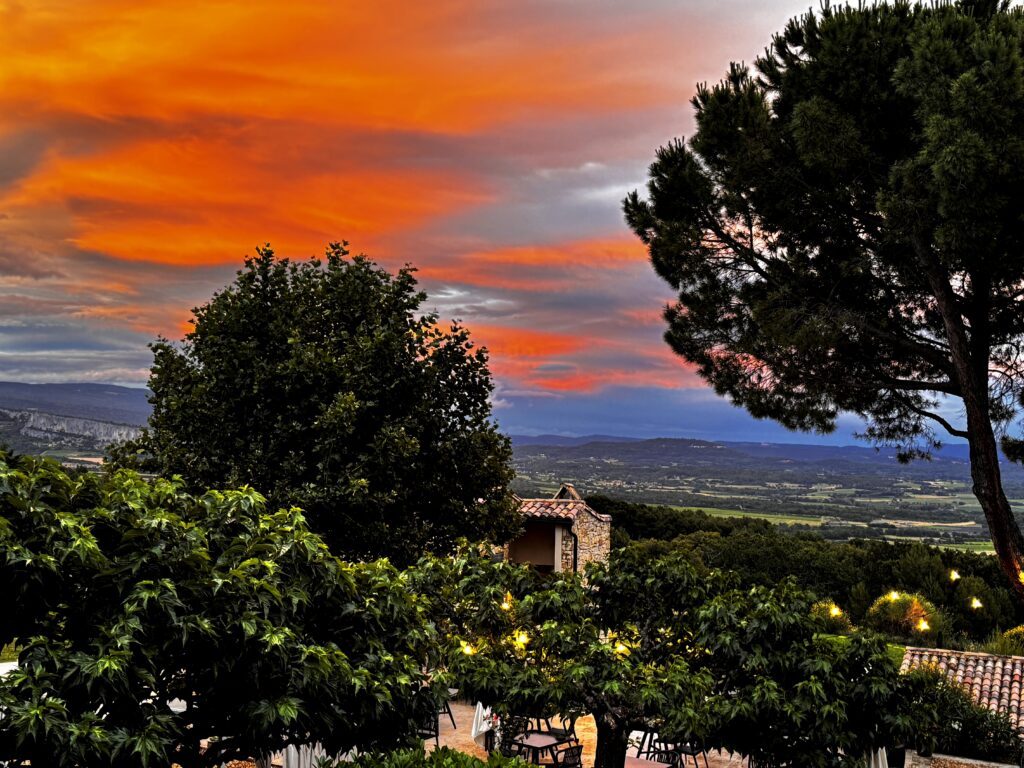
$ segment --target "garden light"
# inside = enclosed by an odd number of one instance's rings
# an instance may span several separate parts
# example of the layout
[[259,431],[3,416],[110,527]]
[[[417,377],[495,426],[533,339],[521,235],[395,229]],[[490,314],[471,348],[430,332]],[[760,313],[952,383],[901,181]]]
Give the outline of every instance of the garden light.
[[954,569],[950,571],[950,580],[954,582],[960,579],[961,577],[957,570]]
[[510,610],[512,605],[512,596],[510,592],[507,592],[500,606],[504,610]]
[[615,652],[621,655],[628,655],[630,651],[628,647],[620,641],[616,643],[614,648]]
[[922,632],[929,631],[930,627],[929,623],[923,618],[918,621],[916,628]]
[[972,597],[970,603],[970,607],[976,610],[982,607],[982,603],[978,597]]
[[835,618],[842,615],[842,611],[838,605],[833,604],[831,607],[829,612],[831,617]]
[[890,601],[894,601],[898,600],[900,596],[898,592],[894,590],[889,593],[888,598]]
[[515,638],[515,642],[520,645],[524,646],[530,642],[530,636],[525,631],[521,631],[516,634]]
[[476,649],[470,644],[465,642],[461,642],[461,648],[462,652],[466,655],[473,655],[476,653]]

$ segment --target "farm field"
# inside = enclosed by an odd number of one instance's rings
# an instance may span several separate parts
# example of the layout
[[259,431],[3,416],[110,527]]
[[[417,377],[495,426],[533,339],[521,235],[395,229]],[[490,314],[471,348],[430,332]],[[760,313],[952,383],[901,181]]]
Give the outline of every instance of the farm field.
[[[813,529],[827,538],[842,539],[853,537],[909,539],[979,551],[990,549],[981,509],[971,491],[966,451],[950,449],[930,460],[903,465],[896,462],[894,452],[857,446],[845,447],[707,442],[694,440],[660,439],[637,441],[606,440],[569,445],[514,444],[517,475],[513,488],[521,495],[549,496],[561,481],[571,481],[583,494],[601,494],[624,500],[703,510],[713,516],[759,517],[784,527]],[[1016,465],[1004,466],[1005,488],[1013,503],[1024,510],[1024,471]]]

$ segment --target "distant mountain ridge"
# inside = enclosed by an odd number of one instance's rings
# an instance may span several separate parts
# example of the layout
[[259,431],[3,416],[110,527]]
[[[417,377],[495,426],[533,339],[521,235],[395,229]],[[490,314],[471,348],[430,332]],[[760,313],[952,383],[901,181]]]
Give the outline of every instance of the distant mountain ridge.
[[541,445],[564,446],[576,446],[599,442],[619,443],[624,442],[634,442],[643,440],[643,438],[638,438],[604,435],[599,434],[579,436],[567,436],[552,434],[544,434],[532,436],[514,434],[509,436],[514,446]]
[[32,384],[0,381],[0,408],[22,411],[38,411],[54,415],[87,419],[134,426],[144,426],[152,410],[148,400],[149,391],[144,388],[134,388],[108,384],[82,383],[60,383]]
[[[681,452],[690,455],[689,451],[709,449],[729,451],[735,457],[743,456],[764,460],[778,459],[809,462],[842,461],[861,463],[896,463],[896,450],[892,448],[877,449],[868,445],[854,445],[840,446],[805,443],[746,442],[684,438],[639,438],[604,435],[567,436],[551,435],[526,436],[510,435],[515,450],[529,453],[543,447],[580,450],[570,452],[582,456],[587,451],[614,455],[619,458],[643,456],[649,458],[656,453],[665,457]],[[969,461],[969,447],[959,443],[944,446],[933,455],[932,462],[963,463]],[[721,458],[729,454],[717,454]]]
[[[850,466],[895,467],[895,449],[877,450],[868,446],[834,446],[809,443],[778,443],[715,441],[680,438],[641,438],[602,434],[570,436],[552,434],[522,435],[510,435],[518,461],[545,452],[548,459],[562,461],[586,460],[591,457],[644,465],[666,461],[696,462],[707,465],[709,456],[701,456],[700,452],[714,450],[715,464],[772,466],[787,461],[836,464]],[[91,440],[97,448],[134,434],[138,428],[145,425],[151,412],[148,389],[96,383],[58,383],[36,384],[0,381],[0,439],[15,434],[44,446],[61,444],[62,435],[70,436],[76,448]],[[968,459],[967,445],[958,444],[944,447],[933,459],[933,465],[955,465],[959,475]]]
[[99,454],[111,443],[133,438],[148,419],[151,409],[147,399],[149,390],[105,384],[80,383],[58,384],[29,384],[14,382],[0,382],[0,442],[19,452],[29,453],[56,452],[68,454]]

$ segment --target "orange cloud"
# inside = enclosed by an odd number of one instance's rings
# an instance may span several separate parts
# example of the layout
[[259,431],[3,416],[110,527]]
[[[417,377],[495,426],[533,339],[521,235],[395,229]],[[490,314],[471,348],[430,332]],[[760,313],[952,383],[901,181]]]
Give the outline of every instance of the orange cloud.
[[485,199],[484,194],[456,176],[415,170],[387,172],[358,168],[321,171],[266,162],[274,148],[248,138],[223,135],[187,142],[171,140],[140,141],[89,157],[51,157],[36,174],[9,190],[0,200],[2,206],[15,212],[65,202],[72,220],[71,241],[78,247],[122,258],[176,264],[234,263],[255,245],[271,239],[281,251],[312,256],[327,242],[343,235],[367,242],[386,225],[397,230],[454,209],[469,206]]
[[393,0],[364,4],[301,0],[282,4],[276,0],[211,0],[192,10],[169,0],[138,3],[125,0],[41,0],[28,6],[8,8],[0,22],[0,40],[6,53],[0,84],[6,100],[31,113],[43,102],[49,111],[110,117],[127,116],[171,120],[198,114],[226,114],[275,119],[301,117],[335,124],[467,131],[537,109],[571,112],[635,108],[681,94],[673,80],[639,77],[634,64],[637,48],[656,46],[669,52],[674,41],[668,30],[619,28],[615,35],[599,34],[578,14],[565,20],[573,23],[556,30],[527,17],[508,17],[508,27],[520,27],[520,35],[499,26],[505,13],[501,3],[448,0],[419,4]]
[[473,324],[472,333],[474,340],[482,346],[486,346],[494,358],[544,358],[571,354],[579,350],[589,341],[573,335],[540,331],[530,329],[479,324]]
[[634,386],[641,387],[658,387],[667,389],[686,388],[702,388],[706,385],[693,374],[693,367],[681,361],[676,369],[661,370],[657,369],[625,370],[611,368],[601,371],[583,372],[552,376],[531,376],[528,380],[529,385],[537,388],[561,392],[593,392],[612,387]]
[[633,266],[648,259],[646,250],[637,239],[624,234],[616,238],[587,239],[551,244],[510,247],[470,252],[441,265],[426,265],[420,270],[424,278],[438,282],[446,282],[521,290],[551,289],[570,286],[577,282],[581,271],[587,269],[599,271],[620,269]]
[[[681,3],[510,3],[503,0],[350,3],[325,0],[146,0],[0,0],[0,300],[16,294],[24,315],[41,318],[39,328],[74,328],[84,337],[117,334],[118,350],[138,339],[141,360],[145,341],[160,333],[176,337],[188,331],[189,308],[206,300],[257,245],[269,241],[279,254],[297,258],[320,254],[328,241],[344,238],[388,267],[411,261],[428,287],[440,286],[454,296],[476,341],[488,347],[498,384],[561,392],[592,391],[613,385],[680,386],[680,366],[653,333],[660,297],[621,298],[620,291],[641,285],[648,254],[623,227],[616,200],[624,183],[639,182],[657,144],[673,135],[696,77],[688,71],[716,45],[705,21]],[[119,377],[137,362],[123,356],[108,365]],[[651,310],[626,310],[650,299]],[[722,24],[734,38],[733,19]]]
[[665,327],[664,308],[651,307],[627,310],[622,311],[620,314],[631,322],[639,325]]

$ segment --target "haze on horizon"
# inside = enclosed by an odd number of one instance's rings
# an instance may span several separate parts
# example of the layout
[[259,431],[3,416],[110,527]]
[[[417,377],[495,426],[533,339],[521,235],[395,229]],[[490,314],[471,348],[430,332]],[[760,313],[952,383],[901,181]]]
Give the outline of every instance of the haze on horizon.
[[693,130],[690,100],[697,82],[719,80],[732,60],[751,61],[790,17],[808,10],[807,0],[638,0],[629,4],[605,0],[383,2],[361,7],[322,0],[214,0],[202,3],[112,0],[0,0],[0,38],[6,57],[0,72],[0,379],[31,382],[88,381],[142,385],[152,359],[145,345],[159,335],[177,340],[188,328],[189,310],[231,280],[243,257],[265,242],[292,259],[319,255],[328,241],[344,239],[388,268],[414,263],[432,309],[463,322],[491,352],[496,414],[507,433],[654,435],[851,444],[852,419],[830,438],[790,433],[774,424],[755,421],[715,396],[663,343],[660,309],[672,294],[650,269],[645,251],[623,224],[619,203],[628,191],[641,187],[657,146]]

